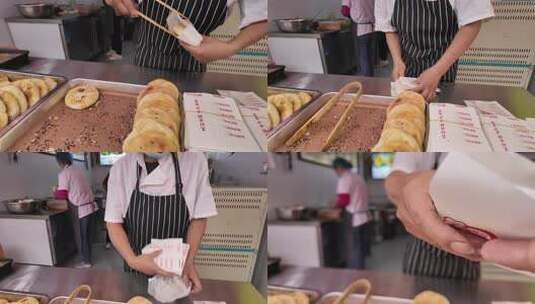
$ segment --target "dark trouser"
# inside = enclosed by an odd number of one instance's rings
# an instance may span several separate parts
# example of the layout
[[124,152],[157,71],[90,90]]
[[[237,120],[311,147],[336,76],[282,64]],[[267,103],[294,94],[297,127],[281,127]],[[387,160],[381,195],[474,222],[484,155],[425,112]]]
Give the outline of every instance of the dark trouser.
[[81,249],[81,253],[83,262],[87,263],[91,263],[91,229],[92,229],[94,213],[93,213],[79,219],[80,227]]
[[123,38],[123,17],[114,15],[113,19],[114,29],[111,39],[111,46],[114,51],[118,54],[122,54]]
[[359,54],[359,70],[357,75],[364,76],[373,77],[374,73],[373,67],[374,63],[374,59],[373,40],[374,33],[370,33],[357,37],[358,50]]
[[352,239],[352,245],[351,256],[348,265],[350,268],[357,269],[365,269],[365,258],[369,255],[370,249],[370,233],[369,228],[370,224],[369,222],[353,228]]
[[353,227],[352,222],[352,214],[344,210],[343,214],[346,236],[345,241],[346,263],[349,268],[358,269],[365,269],[365,258],[370,254],[370,242],[371,238],[370,233],[370,223],[365,223],[356,227]]
[[386,36],[384,32],[377,32],[377,43],[379,59],[384,61],[388,59],[388,51],[389,53],[388,46],[386,40]]

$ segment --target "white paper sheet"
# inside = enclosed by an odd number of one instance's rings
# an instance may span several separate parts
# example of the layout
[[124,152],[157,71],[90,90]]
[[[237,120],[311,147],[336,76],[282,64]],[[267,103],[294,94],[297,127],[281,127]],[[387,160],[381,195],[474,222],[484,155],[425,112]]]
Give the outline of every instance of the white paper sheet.
[[535,238],[535,222],[533,218],[535,211],[535,163],[518,154],[502,152],[498,153],[449,153],[437,171],[430,184],[430,194],[433,199],[436,209],[441,216],[451,218],[470,226],[489,232],[501,238]]
[[218,90],[218,93],[222,96],[229,97],[235,99],[237,103],[246,124],[249,128],[261,148],[265,153],[267,149],[268,118],[266,108],[267,102],[253,92],[247,92],[224,90]]
[[206,93],[185,93],[183,103],[185,114],[185,148],[190,151],[229,152],[261,152],[262,150],[244,121],[240,111],[234,99]]
[[480,123],[478,114],[474,108],[459,105],[444,103],[431,103],[429,106],[429,124],[427,148],[427,152],[446,152],[455,151],[478,152],[484,152],[493,151],[484,133]]

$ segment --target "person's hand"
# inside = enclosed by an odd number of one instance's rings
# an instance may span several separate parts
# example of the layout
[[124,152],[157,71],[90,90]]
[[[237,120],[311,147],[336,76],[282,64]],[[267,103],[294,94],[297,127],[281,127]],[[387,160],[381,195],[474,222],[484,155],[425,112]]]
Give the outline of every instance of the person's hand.
[[158,275],[167,276],[173,276],[173,274],[165,271],[159,267],[156,263],[154,259],[162,252],[160,251],[156,251],[150,254],[135,256],[131,261],[127,262],[129,266],[135,270],[150,276]]
[[105,0],[106,4],[114,8],[116,15],[123,16],[127,16],[136,17],[138,12],[137,7],[133,1],[134,0]]
[[442,75],[438,69],[434,67],[431,67],[424,71],[417,79],[418,88],[415,90],[422,95],[425,99],[429,101],[433,99],[436,95],[436,90],[440,82]]
[[344,4],[341,8],[341,14],[344,16],[349,18],[350,16],[350,7],[345,5]]
[[535,272],[535,239],[529,240],[505,240],[497,239],[486,242],[481,249],[481,255],[484,261],[495,263],[505,266],[520,270]]
[[474,261],[480,260],[479,250],[483,242],[483,240],[471,235],[464,235],[459,232],[442,221],[435,208],[431,198],[428,192],[430,183],[435,171],[425,171],[416,173],[406,177],[409,179],[402,190],[402,196],[400,200],[397,204],[397,216],[404,225],[407,231],[416,237],[448,252],[468,259]]
[[185,282],[190,286],[191,286],[191,293],[194,294],[199,293],[202,289],[202,285],[198,274],[196,268],[193,263],[194,262],[187,262],[184,268],[182,277]]
[[202,63],[207,63],[215,60],[228,58],[238,52],[230,42],[223,41],[207,36],[203,36],[203,40],[199,46],[194,46],[180,41],[181,46],[185,49],[196,59]]
[[400,61],[395,61],[393,65],[393,68],[391,76],[394,81],[398,80],[400,77],[404,77],[405,75],[406,66],[405,65],[403,61],[399,60]]

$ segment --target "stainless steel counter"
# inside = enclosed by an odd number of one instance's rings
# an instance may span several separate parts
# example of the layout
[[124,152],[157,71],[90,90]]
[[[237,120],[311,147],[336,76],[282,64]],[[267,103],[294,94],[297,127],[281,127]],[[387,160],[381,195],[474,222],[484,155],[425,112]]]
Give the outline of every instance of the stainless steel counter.
[[[480,85],[458,84],[444,85],[439,96],[439,102],[444,102],[460,104],[464,104],[464,100],[480,100],[497,101],[515,115],[520,118],[535,117],[535,96],[526,90],[521,88]],[[348,82],[357,80],[362,82],[364,94],[381,95],[390,96],[390,79],[386,78],[375,78],[354,76],[338,75],[312,74],[300,73],[287,73],[287,78],[277,81],[271,86],[290,87],[314,90],[318,90],[322,92],[338,91],[342,86]]]
[[6,211],[0,211],[0,219],[4,218],[17,219],[25,219],[46,220],[55,215],[63,213],[69,211],[67,210],[64,210],[60,211],[40,211],[39,213],[31,214],[13,214]]
[[274,31],[276,32],[271,32],[267,35],[270,37],[275,37],[296,38],[305,38],[320,39],[326,36],[338,33],[340,31],[318,31],[307,33],[294,33],[280,32]]
[[[89,284],[94,292],[92,298],[112,301],[125,302],[132,297],[138,295],[148,297],[147,290],[147,279],[143,276],[124,272],[119,270],[80,269],[36,266],[28,265],[14,265],[15,272],[0,281],[0,289],[23,291],[44,294],[52,297],[69,295],[76,287],[82,284]],[[246,283],[210,280],[203,280],[203,291],[187,300],[175,302],[175,304],[184,304],[189,303],[193,300],[216,301],[223,301],[229,304],[248,304],[265,303],[265,299],[260,294],[250,283]]]
[[217,93],[217,89],[244,91],[252,91],[262,97],[266,98],[267,94],[267,77],[261,77],[216,73],[193,73],[173,72],[139,67],[134,65],[117,63],[108,63],[66,60],[57,60],[49,59],[31,58],[29,64],[19,69],[20,71],[24,71],[65,76],[70,79],[79,78],[85,78],[139,84],[145,84],[155,78],[165,78],[178,84],[182,91],[187,92],[200,92]]
[[393,272],[359,271],[348,269],[299,267],[293,266],[282,266],[282,272],[269,278],[269,284],[279,286],[310,289],[317,291],[323,294],[334,291],[341,291],[353,281],[360,278],[367,278],[372,283],[373,294],[384,296],[411,299],[418,293],[424,290],[434,290],[447,296],[451,303],[460,304],[491,303],[491,301],[535,301],[535,283],[527,283],[500,281],[482,280],[473,282],[458,280],[451,280],[412,276]]
[[70,15],[61,16],[57,16],[50,18],[26,18],[22,16],[17,16],[5,18],[6,23],[34,23],[57,24],[62,24],[65,22],[74,20],[78,18],[80,16],[77,14],[72,14]]

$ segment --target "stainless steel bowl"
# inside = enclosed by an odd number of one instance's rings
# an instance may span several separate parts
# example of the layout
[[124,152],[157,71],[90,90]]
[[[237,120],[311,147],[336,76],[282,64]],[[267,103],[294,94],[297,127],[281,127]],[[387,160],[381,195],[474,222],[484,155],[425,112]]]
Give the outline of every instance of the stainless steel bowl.
[[314,28],[315,21],[310,19],[298,18],[293,18],[289,19],[276,19],[275,21],[280,31],[284,32],[295,33],[307,33],[311,32]]
[[18,199],[14,200],[8,200],[3,202],[8,212],[15,214],[32,214],[38,212],[41,208],[43,201],[32,199]]
[[53,16],[55,12],[54,5],[50,4],[42,3],[32,3],[30,4],[18,4],[16,5],[20,14],[27,18],[49,18]]

